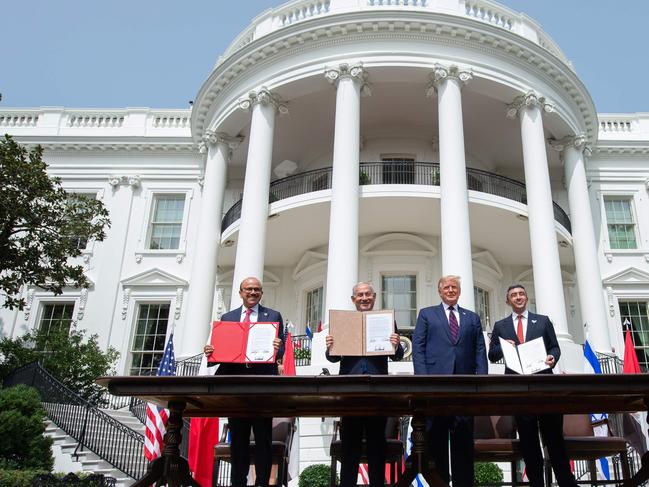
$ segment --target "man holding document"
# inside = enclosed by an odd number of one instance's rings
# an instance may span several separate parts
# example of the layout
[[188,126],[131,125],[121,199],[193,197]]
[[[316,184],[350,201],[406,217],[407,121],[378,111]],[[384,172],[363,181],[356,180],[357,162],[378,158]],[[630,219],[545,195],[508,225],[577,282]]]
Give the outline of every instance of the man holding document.
[[[279,312],[263,306],[259,303],[263,294],[261,282],[256,277],[248,277],[241,282],[239,294],[243,302],[242,306],[223,315],[220,321],[214,323],[211,344],[204,346],[204,352],[208,359],[208,366],[219,365],[215,375],[278,375],[277,363],[283,358],[284,343],[283,319]],[[231,443],[231,486],[236,487],[246,487],[250,463],[250,432],[252,427],[255,438],[255,469],[256,477],[255,486],[268,487],[272,464],[272,418],[257,417],[253,418],[228,418]],[[222,338],[219,342],[216,338],[217,334]],[[251,326],[257,323],[261,326]],[[244,335],[239,330],[245,330]]]
[[[552,374],[552,370],[558,361],[561,353],[552,323],[547,316],[532,313],[527,310],[528,299],[525,288],[519,284],[514,284],[507,289],[506,303],[512,308],[513,313],[495,324],[491,338],[488,356],[492,363],[504,358],[506,366],[505,373],[534,374]],[[515,416],[520,439],[522,453],[526,466],[526,471],[531,487],[544,487],[543,460],[539,439],[539,429],[547,447],[553,469],[560,487],[573,487],[577,484],[571,471],[563,437],[563,415],[558,414]]]
[[[404,351],[394,327],[394,316],[391,311],[385,312],[366,313],[373,310],[376,298],[373,287],[368,283],[359,283],[353,287],[351,299],[356,308],[357,312],[331,310],[329,334],[326,338],[326,358],[331,362],[340,362],[339,375],[360,374],[388,374],[388,358],[397,361],[403,358]],[[341,473],[341,487],[356,487],[363,434],[365,434],[368,460],[369,487],[384,487],[386,437],[385,439],[386,417],[341,417],[342,460]],[[350,328],[359,326],[361,330],[344,329],[347,323]]]

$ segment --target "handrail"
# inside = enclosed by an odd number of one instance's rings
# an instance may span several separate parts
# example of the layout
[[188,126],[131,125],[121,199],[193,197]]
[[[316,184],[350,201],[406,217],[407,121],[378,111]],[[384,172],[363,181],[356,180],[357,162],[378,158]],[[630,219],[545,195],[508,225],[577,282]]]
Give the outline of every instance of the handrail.
[[[382,184],[408,184],[430,186],[440,186],[440,174],[439,163],[425,162],[382,162],[368,162],[360,164],[359,180],[361,185]],[[326,167],[313,170],[279,179],[271,183],[269,190],[269,203],[316,191],[331,189],[332,167]],[[473,168],[467,168],[466,173],[468,190],[476,191],[502,197],[522,203],[527,204],[526,188],[524,183],[504,176]],[[241,215],[242,200],[238,200],[226,213],[221,224],[222,233],[238,219]],[[557,203],[553,202],[554,219],[571,233],[571,226],[569,218],[565,212]]]
[[[13,370],[4,380],[3,387],[24,384],[35,388],[39,393],[49,419],[68,435],[80,443],[81,448],[85,447],[113,466],[134,479],[141,478],[146,471],[147,463],[143,453],[144,437],[108,415],[64,385],[54,377],[36,361]],[[85,419],[80,418],[82,414],[87,415]]]

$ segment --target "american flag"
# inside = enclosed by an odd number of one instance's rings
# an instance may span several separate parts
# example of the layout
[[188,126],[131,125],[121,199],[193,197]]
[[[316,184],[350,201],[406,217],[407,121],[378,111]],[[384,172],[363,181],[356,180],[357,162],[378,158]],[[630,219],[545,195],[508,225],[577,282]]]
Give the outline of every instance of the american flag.
[[[166,431],[166,426],[169,415],[169,411],[148,402],[146,412],[146,426],[145,431],[144,454],[148,461],[152,461],[160,456],[163,446],[163,438]],[[163,356],[156,373],[157,376],[172,376],[176,375],[176,366],[173,341],[173,334],[171,334],[167,343]]]

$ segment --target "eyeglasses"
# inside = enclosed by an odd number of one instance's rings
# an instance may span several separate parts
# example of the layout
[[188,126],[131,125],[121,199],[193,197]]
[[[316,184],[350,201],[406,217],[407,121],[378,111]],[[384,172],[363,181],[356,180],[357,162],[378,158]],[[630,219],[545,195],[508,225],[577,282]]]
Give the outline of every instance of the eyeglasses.
[[354,297],[360,297],[358,298],[367,297],[371,297],[375,295],[375,293],[373,292],[357,292],[359,293],[355,293]]
[[262,292],[262,288],[260,287],[248,287],[246,288],[242,288],[242,291],[249,294],[256,293],[260,293]]

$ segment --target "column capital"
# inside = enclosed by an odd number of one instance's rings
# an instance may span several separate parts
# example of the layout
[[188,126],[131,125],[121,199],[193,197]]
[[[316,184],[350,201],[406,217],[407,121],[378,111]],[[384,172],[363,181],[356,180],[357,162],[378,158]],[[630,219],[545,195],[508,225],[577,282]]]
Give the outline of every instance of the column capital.
[[371,85],[367,82],[368,74],[361,62],[357,63],[353,64],[342,63],[336,67],[325,66],[325,77],[329,82],[337,87],[340,79],[349,78],[356,82],[360,83],[361,87],[361,96],[371,96]]
[[288,104],[278,95],[272,92],[263,86],[256,91],[250,91],[247,97],[241,98],[238,103],[240,108],[246,110],[251,109],[254,105],[259,104],[266,106],[270,105],[274,107],[280,115],[288,114]]
[[506,114],[508,118],[516,118],[522,109],[535,106],[539,108],[546,113],[551,113],[555,111],[555,106],[549,101],[547,99],[532,91],[528,91],[526,94],[518,96],[514,99],[512,103],[507,106]]
[[580,134],[572,136],[567,136],[561,139],[548,138],[549,145],[555,150],[559,152],[562,152],[569,147],[573,147],[588,156],[591,152],[591,147],[587,142],[587,138],[585,134]]
[[471,70],[462,70],[456,65],[445,66],[438,63],[434,65],[432,73],[429,74],[431,81],[426,92],[426,97],[432,97],[440,85],[447,80],[454,79],[459,82],[460,86],[464,86],[473,79],[473,74]]
[[244,139],[242,136],[231,136],[226,133],[213,130],[206,130],[203,136],[202,140],[199,144],[199,152],[203,153],[207,152],[208,147],[222,144],[227,146],[230,151],[235,151]]

